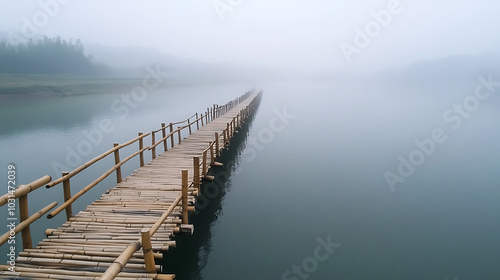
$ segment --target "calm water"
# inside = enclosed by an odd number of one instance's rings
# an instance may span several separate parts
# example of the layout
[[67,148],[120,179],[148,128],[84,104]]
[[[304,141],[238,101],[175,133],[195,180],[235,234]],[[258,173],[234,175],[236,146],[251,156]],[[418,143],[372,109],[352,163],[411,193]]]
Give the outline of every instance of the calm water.
[[[178,237],[178,246],[166,256],[166,272],[176,273],[179,279],[358,279],[498,279],[500,275],[500,216],[499,161],[500,120],[498,109],[500,98],[497,92],[480,102],[478,108],[460,117],[462,123],[458,126],[458,113],[448,111],[473,93],[477,83],[460,82],[423,86],[413,83],[383,84],[374,80],[346,80],[327,83],[276,83],[259,85],[265,93],[258,111],[223,158],[226,168],[213,171],[217,182],[205,186],[198,214],[190,216],[195,225],[195,236]],[[135,136],[138,131],[150,131],[164,121],[183,119],[192,112],[201,111],[213,103],[222,103],[247,90],[248,85],[172,88],[152,93],[123,120],[109,108],[117,95],[109,94],[40,100],[29,103],[2,102],[2,127],[0,139],[3,167],[12,162],[18,166],[18,181],[28,182],[45,174],[55,175],[50,163],[57,161],[64,163],[68,145],[72,148],[84,136],[81,131],[94,129],[103,118],[111,118],[117,127],[113,135],[105,135],[101,145],[94,147],[90,158],[109,148],[113,142],[122,142]],[[32,211],[54,200],[62,201],[62,190],[57,187],[51,190],[41,190],[29,199]],[[113,184],[112,176],[106,183],[86,195],[74,208],[81,209]],[[42,237],[42,228],[59,226],[64,216],[49,221],[41,220],[32,227],[39,241]],[[399,174],[400,156],[414,168],[409,176]],[[384,176],[388,171],[406,181],[397,183],[391,189]],[[441,131],[440,143],[429,144],[434,130]],[[428,143],[420,153],[416,142]],[[89,180],[96,176],[89,171]],[[136,168],[131,164],[127,173]]]

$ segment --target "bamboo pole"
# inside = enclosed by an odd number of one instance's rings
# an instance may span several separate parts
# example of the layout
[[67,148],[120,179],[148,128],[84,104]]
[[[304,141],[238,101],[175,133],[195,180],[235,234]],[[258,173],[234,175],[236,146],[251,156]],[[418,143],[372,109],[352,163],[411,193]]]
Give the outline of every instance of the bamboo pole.
[[[116,170],[117,183],[118,183],[122,182],[121,167],[118,167]],[[114,153],[115,165],[119,163],[120,161],[119,149],[115,150]],[[114,143],[114,147],[120,146],[119,145],[118,143]]]
[[184,169],[182,171],[182,224],[188,224],[188,170]]
[[166,135],[166,124],[164,123],[161,124],[162,128],[162,135],[164,140],[163,145],[164,143],[164,151],[167,151],[168,149],[167,144],[167,140],[165,139]]
[[146,272],[150,273],[154,273],[156,271],[154,258],[153,255],[151,242],[151,238],[149,229],[142,229],[141,232],[142,247],[143,247],[144,260],[146,267]]
[[14,191],[13,196],[9,193],[6,194],[0,197],[0,206],[2,206],[8,203],[9,199],[14,199],[19,198],[33,191],[50,182],[52,178],[48,175],[46,175],[26,185],[21,185]]
[[216,131],[215,133],[215,151],[217,158],[219,155],[219,135]]
[[[20,220],[22,224],[22,222],[29,218],[28,203],[28,199],[27,194],[20,197],[19,198],[19,199]],[[23,249],[31,249],[32,247],[32,241],[30,229],[29,224],[24,228],[22,230],[22,235]]]
[[[73,270],[69,270],[51,269],[35,267],[24,267],[16,266],[15,271],[18,272],[34,272],[50,276],[44,276],[45,280],[46,279],[51,276],[67,276],[63,279],[73,279],[73,277],[88,277],[85,279],[97,279],[104,273],[100,272],[81,271]],[[143,273],[139,274],[131,272],[122,272],[117,275],[120,279],[150,279],[148,278],[157,279],[168,279],[173,280],[175,275],[159,274],[149,274]],[[0,265],[0,270],[5,271],[9,270],[10,265]]]
[[152,159],[155,159],[156,157],[156,146],[154,146],[155,144],[155,133],[153,132],[151,133],[152,139],[152,149],[151,147],[152,155]]
[[[143,138],[149,135],[149,133],[148,133],[135,138],[129,141],[111,149],[80,166],[75,169],[68,174],[67,177],[71,178],[72,177],[84,170],[96,162],[102,159],[116,150],[126,147],[142,138]],[[62,178],[62,177],[58,179],[53,181],[46,185],[46,188],[50,188],[63,182],[63,181],[68,178]]]
[[[69,178],[65,180],[64,179],[63,184],[64,200],[65,202],[69,200],[71,197],[70,178]],[[68,222],[73,215],[72,210],[72,206],[70,205],[65,209],[66,211],[66,216]],[[69,172],[63,172],[62,174],[62,178],[63,177],[69,174]]]
[[[142,151],[139,155],[140,159],[140,167],[144,166],[144,155]],[[143,145],[143,138],[140,138],[139,141],[139,150],[142,150],[144,148]],[[144,134],[141,132],[139,132],[139,136],[141,136]]]
[[132,256],[141,246],[141,242],[139,241],[134,241],[136,242],[131,242],[118,258],[111,264],[103,275],[102,274],[101,280],[111,280],[115,278],[121,271],[128,261]]
[[211,165],[215,163],[214,147],[213,142],[210,142],[210,146],[209,144],[210,149],[210,153],[211,159],[210,163]]
[[170,123],[169,126],[171,137],[170,136],[171,140],[171,146],[173,149],[174,145],[173,130],[173,123]]
[[202,167],[203,165],[202,172],[203,176],[207,175],[207,151],[206,149],[203,153],[203,162]]
[[182,198],[182,196],[178,196],[175,200],[169,207],[155,223],[150,229],[150,235],[153,236],[160,227],[171,213],[174,209],[178,205]]
[[200,158],[198,157],[193,157],[193,168],[194,172],[193,177],[194,187],[198,190],[200,190],[200,161],[199,163]]
[[198,113],[196,113],[196,118],[197,130],[199,130],[199,122]]
[[143,150],[138,151],[131,155],[126,158],[113,167],[103,174],[98,178],[81,190],[67,201],[61,205],[56,209],[49,214],[48,217],[49,219],[52,218],[85,193],[96,185],[103,180],[113,172],[119,167],[129,160],[143,151],[148,148],[143,148]]
[[[46,206],[28,218],[24,216],[28,213],[26,212],[20,211],[20,215],[22,215],[21,222],[13,229],[16,234],[20,231],[22,232],[23,248],[24,250],[28,249],[32,249],[32,245],[31,236],[29,228],[29,225],[38,219],[51,209],[57,205],[57,202],[53,202]],[[10,230],[0,237],[0,246],[9,240],[10,234]],[[29,234],[25,234],[26,231]],[[21,209],[21,202],[20,207]],[[22,196],[25,197],[27,196]]]

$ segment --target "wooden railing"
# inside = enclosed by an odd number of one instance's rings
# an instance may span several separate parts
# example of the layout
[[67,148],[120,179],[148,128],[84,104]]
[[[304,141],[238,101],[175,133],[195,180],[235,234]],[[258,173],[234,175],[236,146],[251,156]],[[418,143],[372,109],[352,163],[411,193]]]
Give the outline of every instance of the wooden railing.
[[[0,197],[0,207],[6,205],[15,209],[16,204],[14,200],[18,199],[19,205],[19,210],[20,222],[16,225],[14,229],[10,229],[0,237],[0,246],[7,242],[10,238],[14,238],[17,233],[21,232],[22,236],[23,249],[29,249],[33,248],[30,228],[30,224],[37,220],[58,204],[55,201],[49,204],[31,216],[29,216],[28,207],[28,194],[51,181],[51,176],[45,176],[26,185],[21,185],[16,189]],[[17,220],[17,217],[11,217],[7,220]]]
[[[210,122],[214,119],[224,114],[245,99],[251,94],[250,91],[222,106],[215,105],[204,113],[199,114],[197,113],[182,121],[171,123],[167,126],[166,123],[162,123],[160,128],[149,133],[139,133],[137,137],[123,144],[114,143],[114,147],[73,170],[69,172],[63,172],[61,177],[47,184],[45,188],[51,188],[63,182],[64,202],[47,216],[49,219],[54,217],[64,210],[66,211],[66,217],[68,221],[73,216],[72,205],[77,199],[97,185],[113,173],[115,173],[117,183],[122,182],[121,166],[133,158],[139,155],[139,166],[144,166],[144,151],[151,150],[151,159],[155,159],[157,155],[157,147],[163,143],[164,152],[182,142],[182,131],[187,130],[190,135],[196,130]],[[70,179],[89,167],[110,155],[114,154],[115,165],[89,184],[72,196],[71,189]],[[137,142],[139,149],[121,161],[120,150]],[[151,146],[144,146],[145,137],[151,136]],[[157,141],[156,133],[161,132],[162,138]],[[168,147],[168,139],[170,139],[170,147]],[[175,125],[180,125],[175,129]],[[213,150],[211,159],[213,160]],[[169,130],[167,135],[167,129]]]
[[[188,170],[182,170],[182,192],[156,222],[151,228],[144,228],[141,232],[141,236],[137,241],[131,242],[121,254],[106,271],[101,278],[101,280],[108,280],[115,279],[128,262],[133,255],[142,248],[147,273],[152,273],[156,271],[155,263],[152,253],[151,238],[175,208],[181,204],[181,209],[182,225],[174,231],[188,231],[192,233],[194,228],[188,224],[188,213],[195,210],[193,206],[188,206],[188,189],[193,188],[199,191],[195,193],[200,194],[201,179],[211,180],[215,179],[209,175],[207,170],[209,166],[222,166],[221,163],[216,162],[216,159],[224,148],[226,148],[229,142],[243,122],[253,110],[261,95],[261,92],[258,97],[251,102],[246,108],[241,110],[236,117],[233,118],[231,122],[227,123],[227,128],[223,131],[222,135],[214,134],[214,141],[210,142],[207,148],[203,151],[201,155],[193,157],[193,181],[188,183]],[[226,112],[231,109],[249,96],[249,92],[240,99],[233,100],[230,106],[225,106],[214,108],[214,112]],[[162,275],[164,279],[174,279],[175,275]],[[154,144],[157,145],[171,136],[165,135],[163,139]],[[210,152],[210,159],[207,158],[207,152]],[[215,113],[214,117],[221,116]],[[203,177],[199,175],[202,170]]]
[[[67,221],[73,216],[72,209],[72,204],[84,194],[97,185],[114,172],[118,183],[122,182],[121,166],[133,158],[139,155],[139,165],[144,166],[144,152],[151,150],[153,160],[157,154],[156,147],[163,143],[163,150],[168,151],[168,139],[170,139],[170,149],[182,141],[181,132],[186,129],[192,134],[195,127],[199,129],[216,118],[226,113],[251,95],[250,91],[222,106],[215,105],[204,113],[194,115],[183,121],[169,124],[162,123],[161,128],[149,133],[139,133],[137,137],[122,144],[115,143],[112,149],[107,151],[69,172],[63,172],[61,177],[53,181],[51,177],[47,175],[27,185],[21,185],[14,192],[8,193],[0,197],[0,207],[19,199],[20,222],[14,229],[15,234],[22,232],[23,249],[33,249],[29,225],[41,217],[57,205],[57,201],[51,203],[31,216],[28,213],[28,194],[44,185],[49,189],[62,183],[65,202],[50,213],[47,218],[53,218],[65,209]],[[187,231],[192,233],[193,227],[188,224],[188,211],[194,211],[194,206],[188,206],[188,190],[193,187],[196,191],[192,194],[199,194],[202,179],[213,181],[213,177],[208,175],[208,167],[213,166],[222,166],[216,160],[220,153],[228,144],[242,122],[250,113],[258,98],[256,98],[247,108],[240,111],[238,115],[229,122],[221,135],[215,132],[214,139],[199,156],[193,157],[193,181],[188,184],[188,170],[182,170],[182,192],[171,205],[154,224],[151,228],[143,229],[140,238],[130,244],[107,270],[101,279],[114,279],[136,251],[142,248],[147,272],[152,273],[156,271],[151,245],[151,238],[175,208],[181,205],[182,223],[175,231]],[[70,179],[111,154],[114,155],[115,165],[72,196]],[[138,150],[121,161],[120,149],[130,146],[138,142]],[[10,230],[0,237],[0,246],[8,241],[12,234]],[[157,279],[173,279],[174,275],[158,275]],[[151,146],[144,146],[144,141],[147,136],[151,136]],[[156,135],[160,131],[162,138],[156,141]],[[181,125],[175,129],[173,125]]]

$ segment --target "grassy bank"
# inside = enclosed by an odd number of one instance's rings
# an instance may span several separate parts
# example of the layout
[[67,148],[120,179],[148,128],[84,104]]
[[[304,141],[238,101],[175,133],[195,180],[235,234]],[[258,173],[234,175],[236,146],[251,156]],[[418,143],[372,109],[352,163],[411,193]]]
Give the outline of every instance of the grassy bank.
[[35,96],[45,97],[54,96],[67,96],[79,94],[96,94],[106,92],[111,92],[129,90],[138,85],[142,84],[141,78],[122,78],[100,77],[83,77],[67,75],[16,75],[4,74],[0,76],[0,96],[5,96],[13,97],[18,96],[22,97]]

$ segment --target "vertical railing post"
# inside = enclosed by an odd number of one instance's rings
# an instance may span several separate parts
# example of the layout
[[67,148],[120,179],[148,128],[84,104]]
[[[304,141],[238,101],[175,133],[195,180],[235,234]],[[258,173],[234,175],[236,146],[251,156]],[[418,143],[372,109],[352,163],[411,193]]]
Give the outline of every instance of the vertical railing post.
[[[121,166],[119,167],[117,167],[116,171],[117,183],[121,183],[122,181]],[[115,165],[120,163],[120,160],[119,149],[117,149],[114,151]],[[116,147],[120,145],[117,143],[113,143],[114,147]]]
[[211,159],[210,164],[213,165],[215,163],[214,148],[213,142],[210,142],[210,153]]
[[201,125],[204,126],[203,119],[204,117],[202,113],[200,118],[201,122]]
[[178,142],[180,145],[181,141],[181,131],[180,127],[177,128],[178,132]]
[[227,138],[226,131],[228,130],[224,130],[223,133],[223,142],[224,140],[223,145],[225,146],[227,142]]
[[[20,220],[21,223],[29,217],[28,204],[28,194],[19,197]],[[23,250],[29,249],[33,249],[32,242],[31,234],[30,230],[30,226],[29,225],[23,229],[21,233],[22,233],[22,236]]]
[[146,228],[141,230],[141,236],[143,251],[143,255],[145,263],[147,273],[155,273],[156,271],[154,258],[152,250],[151,237],[150,230]]
[[156,157],[156,147],[154,146],[155,144],[155,132],[153,131],[151,132],[152,140],[152,149],[151,147],[152,155],[152,159],[155,159]]
[[173,130],[173,125],[171,122],[169,126],[171,137],[170,135],[171,141],[171,146],[173,149],[174,145]]
[[[165,138],[166,136],[166,124],[164,123],[161,124],[162,128],[162,138]],[[164,151],[167,151],[168,150],[167,143],[167,139],[164,139],[163,143],[164,145]]]
[[[63,188],[64,200],[65,202],[71,198],[70,180],[69,178],[63,181]],[[73,216],[72,211],[72,205],[70,204],[65,208],[67,221]],[[63,172],[62,174],[62,178],[63,177],[69,174],[69,172]]]
[[[144,156],[143,152],[140,152],[139,156],[140,160],[140,167],[144,166]],[[142,150],[144,145],[144,141],[142,140],[145,138],[140,138],[139,141],[139,150]],[[144,134],[141,132],[137,134],[140,135],[138,136],[142,136]]]
[[217,132],[215,132],[215,148],[216,156],[219,156],[219,136]]
[[198,113],[196,113],[196,118],[197,130],[199,130],[199,120]]
[[193,176],[193,180],[195,188],[198,190],[200,189],[200,161],[199,163],[200,159],[199,157],[193,157],[193,172],[194,170]]
[[188,123],[189,135],[193,134],[192,133],[191,124],[190,119],[188,119]]
[[207,151],[206,149],[203,153],[203,160],[202,173],[204,177],[207,175]]
[[183,169],[185,170],[182,170],[182,224],[188,224],[188,170]]
[[212,114],[212,120],[216,118],[216,114],[215,116],[216,110],[216,104],[213,105]]
[[227,135],[227,141],[229,141],[231,137],[230,132],[230,123],[227,123],[227,129],[226,127]]
[[209,122],[209,111],[207,108],[207,111],[205,115],[206,119],[206,124],[210,123]]
[[[230,133],[231,137],[233,137],[234,133],[234,129],[233,122],[232,120],[230,123],[231,132]],[[233,119],[234,121],[234,118]]]

